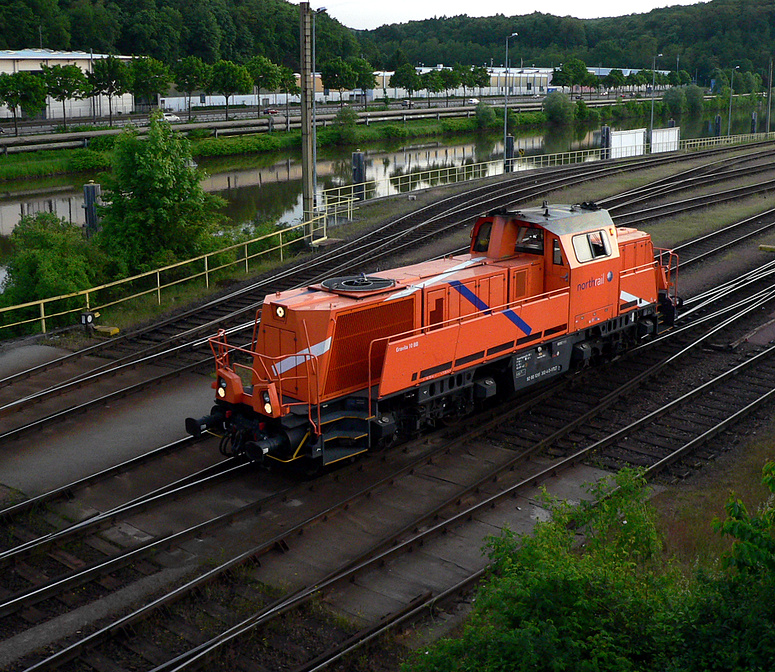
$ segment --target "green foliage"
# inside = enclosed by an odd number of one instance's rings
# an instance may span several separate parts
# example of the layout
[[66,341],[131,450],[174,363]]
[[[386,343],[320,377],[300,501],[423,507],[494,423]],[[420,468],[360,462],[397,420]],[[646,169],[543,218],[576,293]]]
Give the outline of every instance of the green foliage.
[[94,95],[107,95],[109,105],[109,123],[112,127],[112,98],[128,91],[131,83],[131,73],[129,69],[122,61],[112,56],[95,60],[92,66],[92,70],[87,76]]
[[689,113],[694,116],[698,115],[702,112],[704,103],[703,98],[704,94],[701,88],[693,84],[686,87],[685,94],[686,106]]
[[492,107],[481,101],[476,107],[476,114],[477,126],[481,129],[485,129],[495,127],[498,123],[495,111]]
[[19,71],[11,74],[5,73],[0,73],[0,104],[6,105],[11,111],[14,122],[15,134],[18,135],[18,109],[29,116],[34,116],[45,108],[47,89],[43,77],[38,74],[25,71]]
[[[726,504],[727,519],[722,522],[718,520],[714,521],[714,528],[722,534],[731,536],[735,539],[731,555],[727,560],[727,565],[741,572],[748,573],[775,572],[775,503],[772,499],[756,514],[749,513],[744,504],[739,498],[733,497]],[[775,462],[769,462],[763,469],[762,484],[775,495]]]
[[574,118],[580,121],[586,121],[589,116],[589,109],[584,100],[578,100],[575,105]]
[[421,83],[420,78],[415,69],[410,63],[404,63],[396,69],[389,82],[389,87],[402,88],[408,91],[410,99],[415,91],[419,90]]
[[355,87],[357,79],[356,73],[352,66],[341,58],[337,56],[323,63],[320,75],[324,87],[336,90],[340,92],[340,102],[342,91],[351,89]]
[[41,67],[43,72],[49,96],[62,103],[63,123],[65,130],[67,126],[66,103],[67,99],[80,99],[88,95],[90,88],[87,78],[83,71],[77,65],[59,65],[49,66],[44,63]]
[[669,89],[663,94],[662,101],[670,114],[676,116],[680,115],[686,106],[686,95],[683,88],[674,87]]
[[[661,573],[660,543],[655,530],[642,479],[635,473],[623,471],[613,485],[600,483],[591,490],[597,504],[575,506],[543,496],[552,516],[550,521],[537,523],[533,535],[517,539],[508,532],[489,541],[495,577],[478,595],[476,615],[460,640],[445,640],[426,655],[417,656],[411,670],[507,670],[511,671],[572,670],[576,671],[665,669],[665,663],[675,654],[678,595],[672,586],[679,576],[673,572]],[[584,549],[576,551],[582,533]]]
[[132,59],[130,66],[130,90],[135,97],[136,105],[143,99],[147,105],[155,103],[157,96],[166,94],[172,80],[172,76],[167,66],[163,63],[151,57],[142,56]]
[[252,90],[253,80],[247,68],[236,64],[230,61],[220,60],[212,68],[209,83],[209,89],[224,96],[226,100],[225,111],[225,117],[228,121],[229,100],[233,94],[248,94]]
[[[533,534],[517,538],[508,531],[489,541],[489,553],[493,563],[493,577],[479,592],[474,613],[459,639],[443,640],[429,650],[419,652],[403,669],[413,672],[459,671],[512,672],[571,670],[595,672],[614,670],[663,670],[667,672],[698,672],[712,670],[772,670],[775,664],[775,502],[772,498],[754,515],[736,497],[728,500],[726,521],[713,524],[717,530],[736,539],[724,572],[701,571],[692,579],[686,578],[664,559],[642,477],[630,470],[617,474],[615,483],[600,482],[591,489],[592,500],[575,506],[543,496],[552,519],[536,524]],[[763,484],[775,495],[775,461],[763,467]]]
[[113,173],[106,176],[103,182],[102,230],[99,236],[100,244],[131,273],[143,272],[214,249],[213,228],[219,218],[218,212],[223,200],[205,193],[200,184],[199,176],[192,164],[189,141],[175,131],[156,112],[152,117],[147,139],[142,139],[132,130],[125,131],[115,143]]
[[111,160],[108,154],[103,153],[92,148],[74,150],[67,156],[67,172],[71,172],[75,173],[82,172],[92,172],[110,169],[111,165]]
[[574,115],[575,106],[565,93],[556,91],[547,95],[544,101],[544,111],[549,122],[558,125],[566,125],[572,122]]
[[97,248],[84,239],[82,228],[45,211],[34,216],[28,215],[22,217],[10,236],[12,252],[7,264],[8,275],[2,301],[3,305],[16,305],[39,299],[68,294],[100,284],[107,261]]
[[178,61],[173,68],[173,72],[174,80],[178,89],[186,93],[189,113],[188,117],[191,121],[191,97],[194,91],[201,89],[207,89],[211,75],[211,70],[209,65],[196,56],[190,55]]
[[356,128],[358,116],[356,112],[351,107],[347,106],[341,108],[337,113],[334,123],[334,129],[338,136],[336,143],[341,145],[352,144],[357,140]]

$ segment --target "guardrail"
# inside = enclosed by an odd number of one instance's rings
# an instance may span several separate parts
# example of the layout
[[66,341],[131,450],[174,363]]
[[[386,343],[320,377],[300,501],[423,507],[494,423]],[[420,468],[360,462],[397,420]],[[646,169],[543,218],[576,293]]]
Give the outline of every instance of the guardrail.
[[[332,200],[341,199],[368,200],[372,198],[404,194],[416,190],[513,172],[601,160],[602,149],[579,150],[552,154],[519,155],[509,159],[506,165],[503,158],[482,162],[410,172],[354,184],[343,185],[326,189],[322,194]],[[775,132],[681,140],[677,151],[691,151],[719,146],[757,142],[775,139]]]

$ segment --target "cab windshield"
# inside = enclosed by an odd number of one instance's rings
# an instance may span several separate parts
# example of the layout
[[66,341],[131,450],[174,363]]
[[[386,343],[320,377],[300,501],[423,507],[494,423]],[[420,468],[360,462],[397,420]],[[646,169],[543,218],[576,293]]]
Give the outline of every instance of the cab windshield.
[[485,222],[479,227],[472,249],[475,252],[488,252],[492,226],[492,222]]

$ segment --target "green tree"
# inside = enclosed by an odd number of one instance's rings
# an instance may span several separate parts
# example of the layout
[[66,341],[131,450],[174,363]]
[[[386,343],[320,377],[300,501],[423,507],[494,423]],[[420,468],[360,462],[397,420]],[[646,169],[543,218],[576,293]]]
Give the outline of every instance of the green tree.
[[92,71],[87,75],[94,94],[107,96],[109,108],[109,124],[112,128],[113,111],[112,106],[113,97],[125,94],[129,89],[131,80],[129,68],[120,60],[112,55],[108,57],[94,61]]
[[101,231],[98,235],[99,242],[110,255],[121,263],[126,272],[133,273],[145,271],[198,255],[214,248],[213,228],[220,218],[218,211],[224,204],[220,198],[206,194],[200,183],[200,177],[192,162],[189,141],[162,121],[161,113],[157,111],[152,114],[147,139],[141,139],[133,129],[125,130],[115,143],[112,173],[104,178]]
[[130,89],[134,96],[136,106],[142,101],[146,101],[149,107],[155,106],[159,95],[165,94],[168,90],[172,77],[168,67],[163,63],[151,57],[145,56],[132,59],[130,66]]
[[345,90],[350,90],[355,87],[356,79],[356,74],[352,67],[340,57],[338,56],[323,63],[321,67],[321,82],[325,88],[332,89],[339,91],[340,97],[340,108],[343,104],[342,93]]
[[455,63],[453,69],[463,89],[464,99],[467,95],[466,91],[471,85],[471,67],[463,65],[460,63]]
[[625,82],[625,77],[620,69],[612,69],[604,78],[604,85],[609,88],[617,90],[624,86]]
[[686,95],[683,88],[674,87],[667,89],[662,98],[662,99],[668,110],[671,115],[676,116],[680,115],[686,106]]
[[273,90],[277,89],[280,85],[281,72],[279,67],[269,59],[263,56],[255,56],[248,61],[246,66],[251,76],[258,93],[258,105],[260,111],[260,97],[262,89]]
[[355,82],[354,87],[361,89],[364,103],[364,108],[367,107],[367,91],[375,88],[376,84],[376,80],[373,67],[367,60],[357,57],[351,57],[346,61],[352,69],[355,75]]
[[356,140],[356,127],[358,118],[358,114],[353,108],[349,107],[341,107],[338,111],[333,125],[335,133],[337,134],[336,140],[338,144],[342,145],[353,144]]
[[10,74],[0,72],[0,100],[11,110],[14,122],[15,135],[18,135],[18,114],[20,109],[27,116],[34,116],[45,108],[47,90],[44,80],[40,75],[25,71],[20,71]]
[[[16,305],[45,298],[68,294],[100,284],[105,263],[103,255],[85,239],[81,228],[52,213],[45,212],[34,215],[23,215],[10,237],[11,253],[7,265],[7,278],[2,300],[5,305]],[[70,307],[78,307],[76,299]]]
[[474,66],[471,70],[471,74],[469,80],[471,86],[481,88],[489,85],[490,81],[490,75],[488,69],[482,66]]
[[476,107],[476,112],[477,126],[482,129],[492,128],[492,127],[496,126],[497,119],[495,111],[492,107],[484,102],[480,102]]
[[415,69],[410,63],[404,63],[396,69],[389,81],[389,86],[397,88],[402,88],[406,90],[411,101],[413,92],[418,90],[421,85],[420,78]]
[[696,116],[702,112],[704,104],[704,91],[698,86],[693,84],[686,87],[685,93],[685,97],[687,109],[691,115]]
[[89,84],[86,75],[77,65],[58,65],[50,66],[43,64],[42,69],[49,96],[62,103],[63,119],[63,127],[66,132],[67,126],[66,101],[72,99],[80,99],[86,97],[90,90]]
[[446,105],[449,106],[449,94],[450,90],[453,90],[460,86],[461,82],[459,72],[451,68],[443,68],[439,73],[442,80],[443,88],[446,94]]
[[209,80],[211,75],[211,68],[197,56],[189,56],[178,61],[174,68],[174,80],[178,89],[186,93],[187,98],[188,116],[188,120],[191,121],[192,109],[191,102],[191,98],[194,91],[207,89]]
[[549,122],[560,125],[566,125],[572,122],[574,115],[575,107],[573,103],[567,95],[559,91],[554,91],[546,96],[544,100],[543,107]]
[[229,61],[220,60],[212,66],[211,75],[209,85],[211,90],[224,96],[225,98],[225,119],[228,120],[228,113],[230,97],[236,94],[249,94],[253,85],[253,80],[249,72],[245,66],[241,66]]
[[439,93],[444,90],[444,83],[438,70],[434,69],[424,73],[420,76],[421,85],[428,93],[428,107],[430,107],[430,103],[431,95]]

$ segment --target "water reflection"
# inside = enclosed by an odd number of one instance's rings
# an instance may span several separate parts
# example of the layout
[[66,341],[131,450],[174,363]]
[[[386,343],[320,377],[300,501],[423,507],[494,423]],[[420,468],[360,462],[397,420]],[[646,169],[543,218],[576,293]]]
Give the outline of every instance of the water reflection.
[[[254,226],[267,223],[292,224],[300,222],[302,217],[302,180],[300,151],[286,152],[256,156],[203,159],[198,164],[208,175],[203,183],[205,190],[222,195],[228,202],[226,212],[229,223],[249,231]],[[410,143],[391,141],[364,149],[367,180],[373,182],[369,196],[386,196],[403,192],[410,188],[433,186],[458,179],[467,166],[494,161],[492,168],[479,170],[478,177],[501,172],[497,162],[503,155],[503,143],[500,131],[431,141],[419,139]],[[85,223],[82,186],[91,176],[67,176],[57,180],[24,181],[24,191],[13,191],[14,185],[6,185],[8,190],[0,195],[0,236],[8,236],[22,215],[48,211],[81,225]],[[527,156],[597,148],[600,143],[599,125],[520,130],[515,135],[515,149]],[[352,149],[319,148],[317,168],[318,191],[352,183]],[[680,120],[682,138],[709,137],[715,135],[714,116]],[[732,134],[751,133],[751,115],[747,112],[733,116]],[[616,123],[616,129],[644,127],[642,121]],[[418,174],[434,169],[439,172],[432,179],[419,180]],[[766,111],[760,114],[759,129],[766,124]],[[722,113],[721,134],[726,135],[726,118]]]

